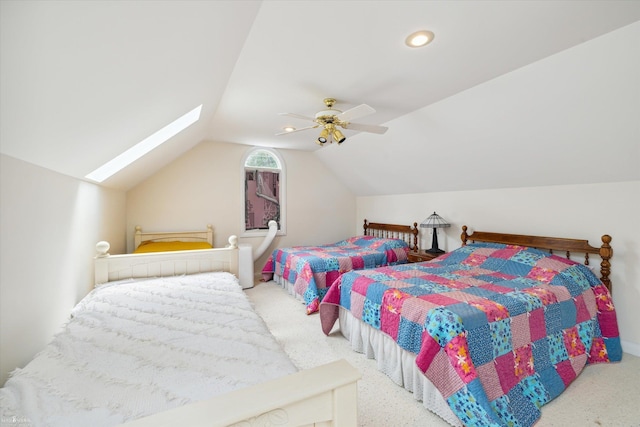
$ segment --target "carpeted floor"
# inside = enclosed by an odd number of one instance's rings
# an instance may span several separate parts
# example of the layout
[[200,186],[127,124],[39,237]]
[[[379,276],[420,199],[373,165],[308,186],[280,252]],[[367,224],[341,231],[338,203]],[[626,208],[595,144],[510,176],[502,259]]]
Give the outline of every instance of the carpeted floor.
[[[299,369],[311,368],[343,357],[363,374],[358,386],[359,400],[359,425],[372,427],[419,426],[449,426],[442,419],[425,409],[420,402],[416,401],[411,393],[398,386],[377,370],[375,361],[353,351],[336,326],[329,337],[322,333],[318,314],[306,316],[303,304],[274,282],[262,282],[245,291],[258,312]],[[625,353],[621,363],[587,366],[583,372],[561,396],[543,407],[541,419],[536,423],[536,427],[561,426],[640,427],[640,358]]]

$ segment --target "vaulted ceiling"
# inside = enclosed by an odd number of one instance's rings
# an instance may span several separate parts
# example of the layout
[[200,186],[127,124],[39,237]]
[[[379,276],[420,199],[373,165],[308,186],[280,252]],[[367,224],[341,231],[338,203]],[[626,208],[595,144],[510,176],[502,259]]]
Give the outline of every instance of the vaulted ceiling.
[[[231,1],[0,1],[0,148],[2,153],[79,179],[202,103],[201,120],[105,182],[105,186],[128,190],[203,140],[312,151],[358,195],[440,191],[507,186],[640,179],[628,161],[602,177],[577,166],[562,175],[547,172],[550,168],[560,168],[579,151],[591,153],[585,162],[600,157],[592,143],[579,148],[580,133],[569,135],[542,111],[558,102],[554,96],[539,98],[550,64],[531,69],[561,53],[640,20],[639,1]],[[357,122],[389,126],[384,136],[346,130],[347,142],[321,147],[315,144],[317,129],[276,136],[284,126],[305,127],[312,123],[278,114],[286,111],[312,117],[327,96],[337,98],[336,107],[344,111],[365,102],[377,111]],[[544,118],[536,128],[551,128],[550,132],[519,138],[512,132],[500,131],[500,119],[512,115]],[[527,85],[534,93],[517,94],[527,105],[501,105],[495,94],[513,95],[508,76],[530,83],[532,74],[542,75],[540,84]],[[410,32],[423,29],[434,31],[435,41],[423,48],[408,48],[403,41]],[[477,176],[478,165],[503,168],[523,178],[504,182],[501,176],[487,181]],[[618,158],[638,156],[638,149],[629,142],[638,129],[631,129],[611,154]],[[544,157],[543,150],[560,152],[559,164],[550,163],[519,173],[524,166]],[[640,93],[637,83],[626,89],[632,106]],[[640,46],[632,41],[639,48],[629,60],[637,66]],[[490,104],[493,116],[486,116],[485,106]],[[528,123],[511,123],[515,128],[532,125]],[[382,168],[394,178],[384,178]],[[491,85],[502,78],[499,88]],[[630,35],[639,34],[636,25]],[[477,166],[462,166],[470,161]]]

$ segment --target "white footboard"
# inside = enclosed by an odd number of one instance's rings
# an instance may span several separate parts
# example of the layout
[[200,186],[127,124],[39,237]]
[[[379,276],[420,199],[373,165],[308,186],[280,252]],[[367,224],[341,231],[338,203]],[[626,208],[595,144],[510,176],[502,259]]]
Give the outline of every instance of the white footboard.
[[131,427],[173,427],[179,425],[194,427],[240,426],[265,425],[290,426],[353,427],[357,426],[357,382],[362,375],[345,360],[339,360],[319,367],[298,372],[288,376],[239,390],[207,400],[184,406],[127,423],[122,426]]
[[226,248],[205,249],[167,252],[157,252],[134,254],[112,255],[108,254],[109,246],[108,242],[99,242],[96,247],[98,253],[95,258],[94,266],[95,270],[95,285],[103,284],[107,282],[131,278],[140,278],[161,277],[217,271],[226,271],[238,276],[239,266],[237,240],[237,236],[231,236],[229,240],[230,246]]

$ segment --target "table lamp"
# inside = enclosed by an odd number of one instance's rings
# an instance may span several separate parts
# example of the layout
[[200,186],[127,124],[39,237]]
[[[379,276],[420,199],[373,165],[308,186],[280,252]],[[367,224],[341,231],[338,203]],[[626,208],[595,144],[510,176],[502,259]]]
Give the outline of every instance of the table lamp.
[[430,253],[435,253],[440,254],[445,252],[438,247],[437,228],[443,228],[450,227],[450,224],[448,223],[441,217],[435,212],[427,218],[420,224],[420,228],[433,228],[432,248],[424,251]]

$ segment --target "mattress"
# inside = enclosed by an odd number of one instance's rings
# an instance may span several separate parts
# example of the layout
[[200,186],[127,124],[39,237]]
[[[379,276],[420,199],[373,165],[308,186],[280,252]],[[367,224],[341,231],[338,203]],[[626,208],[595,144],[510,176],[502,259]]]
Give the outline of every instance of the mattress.
[[111,426],[289,374],[297,370],[251,305],[234,276],[229,273],[218,272],[133,281],[129,280],[114,282],[98,287],[85,297],[72,311],[70,320],[48,346],[23,368],[14,371],[0,392],[1,420],[14,419],[35,426]]

